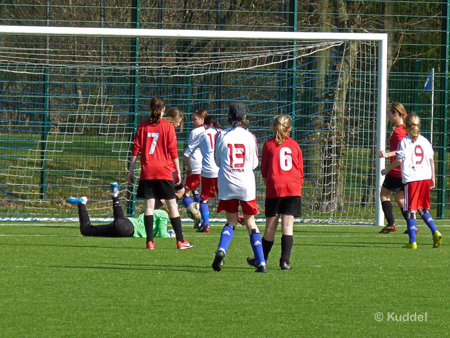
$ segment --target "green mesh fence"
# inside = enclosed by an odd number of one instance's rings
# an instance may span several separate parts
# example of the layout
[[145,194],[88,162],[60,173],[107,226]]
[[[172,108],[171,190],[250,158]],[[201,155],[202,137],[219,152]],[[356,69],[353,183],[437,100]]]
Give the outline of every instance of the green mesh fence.
[[[155,94],[163,95],[172,106],[179,106],[187,115],[183,131],[179,131],[180,149],[185,146],[186,136],[190,130],[190,114],[194,109],[207,107],[213,114],[222,115],[231,99],[244,99],[255,113],[252,127],[262,143],[266,137],[268,121],[276,113],[295,114],[298,140],[305,149],[313,140],[317,126],[309,124],[317,110],[322,117],[332,110],[337,75],[332,65],[339,65],[339,48],[334,48],[329,55],[321,86],[329,86],[331,99],[318,98],[314,88],[318,78],[310,59],[293,74],[286,71],[292,64],[265,69],[262,76],[259,70],[241,71],[244,80],[213,72],[197,77],[181,76],[148,68],[135,75],[129,67],[137,41],[102,39],[51,39],[41,38],[22,42],[27,50],[22,54],[15,52],[15,69],[11,73],[10,37],[1,36],[2,57],[0,117],[1,149],[0,212],[2,216],[32,216],[41,213],[43,204],[53,214],[70,215],[62,200],[68,194],[80,194],[86,186],[97,201],[107,200],[106,184],[125,176],[129,141],[135,125],[145,118],[146,101]],[[438,187],[433,193],[433,201],[438,208],[438,217],[445,217],[449,212],[445,206],[448,199],[446,176],[448,87],[446,62],[448,58],[448,1],[284,1],[258,2],[232,1],[160,1],[7,1],[0,2],[0,25],[17,25],[128,28],[179,29],[353,32],[389,32],[389,100],[402,102],[410,112],[417,112],[422,118],[424,135],[430,138],[432,130],[437,161]],[[218,54],[228,47],[226,43],[211,45],[211,41],[178,41],[174,49],[165,41],[140,40],[138,47],[141,56],[152,50],[169,52],[179,65],[201,47]],[[363,219],[370,219],[374,197],[372,168],[357,174],[362,177],[353,188],[361,192],[355,199]],[[431,120],[431,93],[422,90],[432,68],[435,72],[433,120]],[[4,178],[15,170],[24,171],[20,191],[11,189],[11,182]],[[71,150],[53,162],[42,154],[46,151],[63,152]],[[94,57],[99,67],[95,70],[83,65],[87,56]],[[373,135],[361,131],[362,144],[373,142]],[[347,209],[342,205],[332,209],[333,217],[341,218],[340,213]],[[63,133],[73,135],[73,142],[55,140]],[[89,170],[77,170],[77,163],[93,162]],[[42,175],[54,170],[57,161],[60,174],[56,177]],[[30,61],[32,49],[40,52],[40,61]],[[362,130],[373,130],[373,121],[362,122]],[[319,217],[313,212],[320,209],[310,202],[310,216]],[[67,45],[66,52],[58,54],[62,40]],[[307,175],[319,175],[313,163]],[[98,215],[105,215],[106,205],[98,207]],[[328,219],[330,210],[322,206],[323,217]],[[46,65],[49,52],[56,64]],[[157,65],[163,61],[157,58],[145,61]],[[134,78],[139,87],[135,93],[131,92]],[[90,124],[89,129],[78,129],[81,122]],[[374,97],[366,99],[373,104],[369,109],[373,110],[376,104]],[[44,166],[46,170],[21,170]],[[371,166],[360,159],[360,167]],[[137,94],[139,105],[131,104]],[[65,67],[74,62],[78,67]],[[22,43],[20,39],[14,42],[16,46]],[[363,152],[375,151],[367,147]],[[46,52],[50,44],[53,51]],[[55,133],[56,124],[61,130]]]

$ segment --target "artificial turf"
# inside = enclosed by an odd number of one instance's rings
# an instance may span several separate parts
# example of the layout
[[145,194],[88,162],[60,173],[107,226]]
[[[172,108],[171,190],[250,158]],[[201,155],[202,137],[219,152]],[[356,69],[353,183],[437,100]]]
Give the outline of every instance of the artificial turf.
[[80,236],[76,224],[2,223],[0,229],[0,337],[172,337],[176,336],[207,337],[380,337],[447,336],[449,331],[450,305],[449,265],[450,229],[443,223],[437,225],[443,236],[443,246],[433,250],[430,232],[424,225],[420,227],[417,250],[401,249],[408,242],[402,226],[397,233],[378,234],[380,227],[360,226],[328,226],[306,225],[296,226],[291,263],[293,271],[279,270],[280,232],[270,255],[267,274],[256,273],[244,260],[252,253],[246,228],[237,228],[221,272],[214,272],[211,267],[222,226],[213,226],[210,233],[196,233],[191,226],[184,226],[185,237],[195,245],[191,250],[177,250],[175,239],[156,239],[156,250],[146,250],[144,238],[90,238]]

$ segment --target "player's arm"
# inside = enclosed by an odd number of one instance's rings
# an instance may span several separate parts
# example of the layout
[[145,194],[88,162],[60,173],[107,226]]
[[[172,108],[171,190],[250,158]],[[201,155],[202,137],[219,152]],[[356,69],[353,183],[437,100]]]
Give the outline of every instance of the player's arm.
[[432,158],[430,158],[430,164],[432,175],[430,187],[431,189],[434,188],[435,188],[435,168],[434,159]]
[[382,150],[379,150],[378,154],[379,158],[388,158],[396,156],[397,152],[398,151],[386,152]]
[[192,168],[191,166],[190,159],[187,155],[186,157],[186,153],[185,152],[183,159],[184,163],[186,166],[186,170],[185,172],[186,176],[191,176],[192,172]]
[[132,155],[129,167],[127,178],[127,183],[129,184],[133,184],[134,182],[134,170],[135,164],[137,160],[137,156],[133,155]]
[[396,160],[388,167],[382,170],[381,173],[382,175],[386,175],[388,173],[393,169],[402,164],[403,160],[396,158]]
[[252,150],[253,162],[253,168],[251,169],[255,170],[258,165],[259,160],[258,155],[258,146],[256,136],[252,133],[250,133],[254,139],[254,149]]
[[261,167],[261,175],[263,179],[264,184],[267,185],[267,181],[268,163],[268,148],[267,143],[264,143],[262,152]]
[[220,154],[221,150],[218,148],[221,148],[220,139],[221,141],[220,132],[218,132],[215,137],[215,141],[214,156],[214,160],[216,164],[219,168],[221,167],[221,163]]
[[180,184],[181,182],[181,174],[180,170],[179,159],[177,158],[172,160],[176,171],[176,177],[174,182],[175,186]]
[[184,163],[186,166],[186,173],[185,171],[186,176],[190,176],[192,173],[192,169],[190,161],[190,156],[200,147],[201,141],[204,138],[200,136],[204,135],[202,133],[199,137],[195,138],[191,145],[189,144],[184,153],[183,159]]

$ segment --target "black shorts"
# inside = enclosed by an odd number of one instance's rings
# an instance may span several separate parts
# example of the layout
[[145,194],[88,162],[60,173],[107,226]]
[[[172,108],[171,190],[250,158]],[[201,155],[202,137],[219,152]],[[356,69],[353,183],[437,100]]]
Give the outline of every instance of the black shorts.
[[301,196],[285,196],[287,197],[275,198],[270,198],[265,200],[265,217],[274,217],[280,214],[287,215],[291,215],[296,217],[301,216]]
[[173,180],[141,180],[140,179],[136,197],[144,199],[156,199],[158,200],[163,199],[168,200],[175,199],[175,193],[174,184]]
[[402,178],[400,177],[394,177],[388,174],[387,174],[382,185],[384,188],[392,192],[404,191],[404,185],[402,182]]

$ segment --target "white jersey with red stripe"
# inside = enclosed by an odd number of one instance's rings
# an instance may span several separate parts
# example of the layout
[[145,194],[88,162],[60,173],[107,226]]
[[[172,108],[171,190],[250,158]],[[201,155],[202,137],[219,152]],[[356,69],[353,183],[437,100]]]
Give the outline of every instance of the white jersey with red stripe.
[[[192,170],[192,174],[199,174],[201,173],[202,163],[202,157],[200,149],[197,149],[190,157],[190,162]],[[190,132],[189,139],[189,145],[195,142],[196,138],[200,136],[205,130],[204,126],[201,126],[194,129]]]
[[414,144],[410,136],[403,138],[399,144],[397,151],[397,158],[402,161],[401,167],[402,171],[402,182],[405,184],[409,182],[428,180],[432,178],[432,169],[430,161],[434,156],[434,152],[432,146],[428,140],[420,134]]
[[202,165],[201,174],[203,177],[214,178],[218,177],[218,173],[219,169],[216,164],[214,159],[215,139],[217,133],[216,129],[210,127],[207,129],[196,138],[193,143],[190,144],[184,153],[184,156],[191,157],[199,148],[202,156]]
[[244,201],[250,201],[256,199],[255,177],[253,171],[258,165],[258,149],[255,136],[241,127],[233,128],[229,126],[226,130],[218,132],[216,138],[215,161],[219,168],[218,179],[219,200],[225,200],[236,199]]

